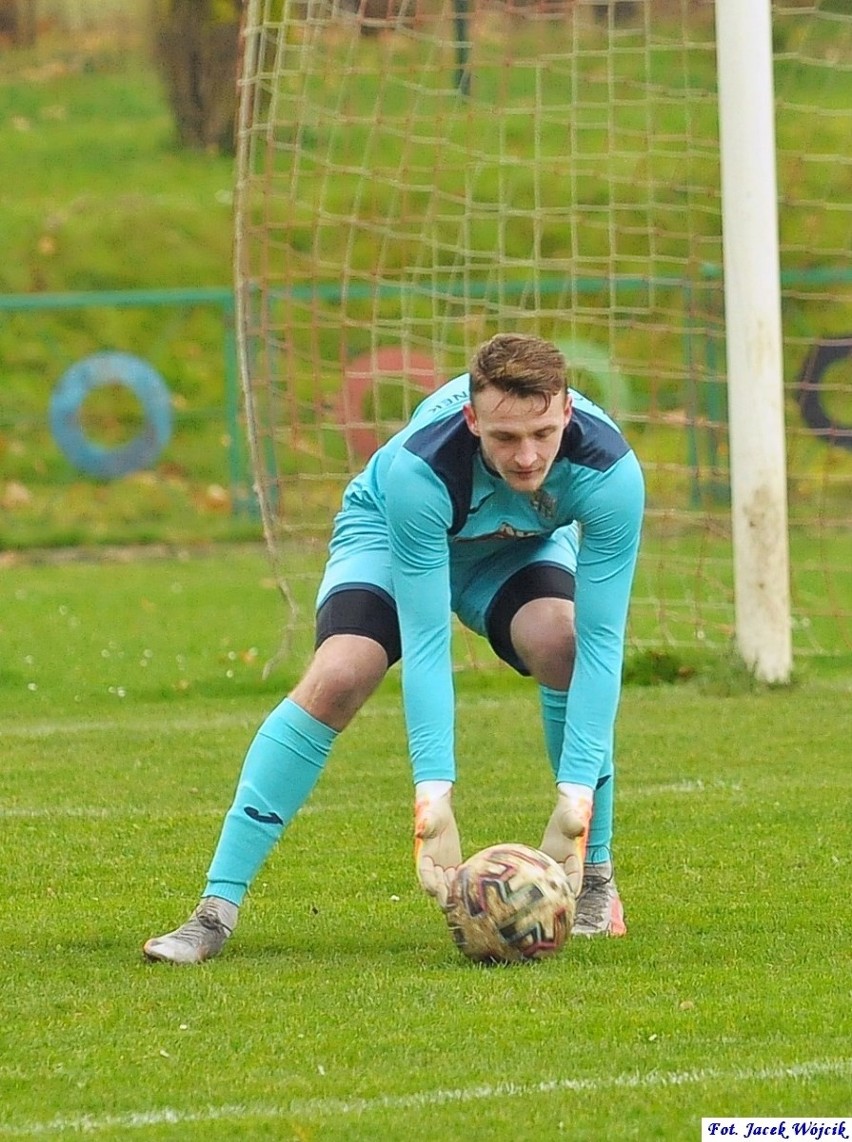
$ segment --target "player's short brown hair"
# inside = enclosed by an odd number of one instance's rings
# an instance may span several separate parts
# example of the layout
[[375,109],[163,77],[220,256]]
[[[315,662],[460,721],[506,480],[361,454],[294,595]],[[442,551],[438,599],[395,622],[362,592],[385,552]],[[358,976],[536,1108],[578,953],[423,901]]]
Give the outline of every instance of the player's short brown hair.
[[514,333],[502,333],[492,337],[477,349],[469,367],[471,400],[486,387],[492,386],[508,395],[540,398],[544,405],[548,405],[555,394],[567,391],[567,364],[563,355],[554,344],[536,336]]

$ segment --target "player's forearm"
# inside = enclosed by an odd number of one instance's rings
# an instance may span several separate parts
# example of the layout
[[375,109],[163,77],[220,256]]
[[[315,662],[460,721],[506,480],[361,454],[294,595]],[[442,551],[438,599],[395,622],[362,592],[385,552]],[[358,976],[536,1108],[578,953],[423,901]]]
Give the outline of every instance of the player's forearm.
[[413,568],[395,556],[393,565],[394,583],[402,643],[402,670],[403,702],[414,780],[455,780],[454,739],[454,693],[452,677],[450,588],[446,562],[427,568]]
[[565,733],[557,780],[594,788],[600,775],[611,758],[615,720],[621,691],[621,657],[604,667],[601,663],[584,664],[578,656],[566,706]]
[[566,704],[565,735],[557,779],[593,787],[612,756],[614,726],[620,698],[627,614],[635,559],[628,555],[615,575],[606,582],[588,583],[583,566],[579,566],[575,612],[576,640],[576,657]]
[[435,780],[455,781],[454,736],[454,702],[449,631],[438,628],[426,632],[419,625],[412,630],[403,630],[403,651],[402,670],[403,702],[414,781]]
[[644,506],[643,476],[633,453],[628,453],[610,473],[605,491],[610,510],[600,512],[585,525],[576,573],[575,619],[576,655],[566,706],[565,735],[557,779],[594,788],[601,773],[611,760],[615,720],[621,693],[623,661],[628,611],[639,545]]

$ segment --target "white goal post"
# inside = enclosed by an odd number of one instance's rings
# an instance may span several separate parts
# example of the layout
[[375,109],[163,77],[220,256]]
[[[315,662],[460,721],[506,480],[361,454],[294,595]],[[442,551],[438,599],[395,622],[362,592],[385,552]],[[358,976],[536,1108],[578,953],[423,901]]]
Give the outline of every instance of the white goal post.
[[778,228],[771,0],[715,0],[717,35],[725,299],[736,642],[743,659],[759,679],[774,683],[789,682],[793,663],[792,653],[780,272]]

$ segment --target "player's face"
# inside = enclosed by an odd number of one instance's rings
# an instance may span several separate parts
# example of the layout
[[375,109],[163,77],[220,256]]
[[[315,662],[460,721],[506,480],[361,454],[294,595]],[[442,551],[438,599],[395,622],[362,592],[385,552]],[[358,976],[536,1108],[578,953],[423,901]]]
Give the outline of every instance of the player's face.
[[532,493],[539,489],[548,475],[560,447],[563,432],[571,417],[571,403],[569,394],[555,394],[545,409],[539,398],[515,397],[489,386],[475,395],[475,403],[464,406],[464,415],[470,431],[480,438],[482,455],[487,464],[515,491]]

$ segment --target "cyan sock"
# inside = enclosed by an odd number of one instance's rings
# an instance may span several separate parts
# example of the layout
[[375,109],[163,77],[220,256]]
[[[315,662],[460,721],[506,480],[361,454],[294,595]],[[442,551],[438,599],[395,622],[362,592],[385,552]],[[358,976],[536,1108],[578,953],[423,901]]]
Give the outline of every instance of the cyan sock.
[[601,863],[611,859],[611,850],[613,831],[614,805],[614,774],[611,768],[609,773],[599,778],[594,795],[594,806],[585,859],[589,863]]
[[247,752],[233,802],[225,818],[203,895],[217,896],[239,905],[261,866],[290,821],[309,796],[325,764],[337,733],[314,718],[287,697],[272,711],[259,729]]
[[567,691],[559,691],[540,685],[539,690],[542,721],[546,750],[551,767],[555,777],[558,770],[564,739],[566,705],[567,701]]

